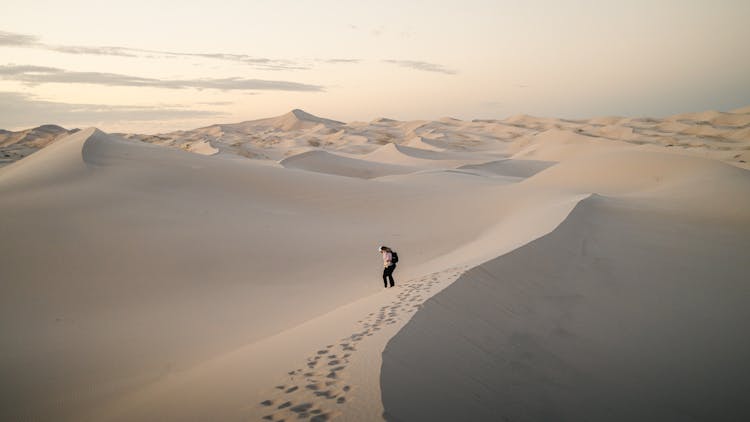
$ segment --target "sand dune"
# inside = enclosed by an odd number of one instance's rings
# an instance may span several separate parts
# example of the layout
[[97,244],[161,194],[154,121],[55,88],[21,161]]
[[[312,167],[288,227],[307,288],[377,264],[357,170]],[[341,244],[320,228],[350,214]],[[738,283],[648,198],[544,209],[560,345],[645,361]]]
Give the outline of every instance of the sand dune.
[[403,144],[411,147],[424,150],[437,151],[444,151],[444,148],[440,148],[436,146],[431,143],[432,141],[423,137],[420,136],[410,139]]
[[529,177],[557,163],[554,162],[531,160],[517,160],[505,159],[478,164],[471,164],[458,167],[461,169],[468,169],[491,173],[499,175],[523,178]]
[[[381,420],[384,410],[392,420],[596,419],[633,419],[691,417],[740,415],[739,398],[748,385],[728,371],[741,374],[748,345],[743,336],[749,296],[745,285],[750,219],[748,111],[683,114],[663,119],[619,117],[568,120],[521,115],[501,120],[374,121],[342,123],[297,110],[278,117],[155,135],[110,135],[91,127],[52,142],[40,136],[38,151],[0,169],[0,335],[2,339],[0,420],[217,420],[298,419]],[[377,245],[393,245],[401,256],[395,289],[382,290]]]
[[550,129],[539,133],[518,139],[514,143],[512,148],[515,152],[512,158],[519,159],[533,159],[547,161],[560,161],[586,153],[594,149],[628,148],[627,144],[619,141],[609,140],[605,141],[601,138],[563,129]]
[[[482,184],[447,195],[443,192],[309,172],[299,172],[242,161],[204,156],[131,141],[88,128],[0,171],[2,218],[15,224],[4,227],[0,265],[4,268],[2,308],[5,347],[4,372],[24,382],[2,390],[14,404],[6,416],[75,419],[92,414],[113,416],[121,400],[140,391],[151,391],[177,372],[187,374],[204,362],[278,333],[378,289],[378,260],[372,246],[381,243],[398,244],[415,276],[421,264],[447,254],[459,244],[470,242],[497,219],[498,194],[489,196]],[[176,411],[165,398],[162,406],[127,405],[122,418],[148,410],[146,419]],[[198,401],[214,412],[232,415],[245,404]],[[469,220],[463,218],[467,200],[484,209]],[[438,239],[433,228],[444,221],[464,221],[442,230]],[[22,353],[31,344],[42,354]],[[230,377],[222,381],[224,386],[243,381]],[[249,389],[263,377],[244,380]],[[200,385],[188,384],[190,391],[204,391]],[[15,321],[23,321],[24,330],[13,329]],[[294,311],[267,318],[285,308]],[[71,237],[77,239],[75,248],[67,247]],[[30,303],[46,303],[42,309]],[[334,250],[336,265],[330,265]]]
[[[701,180],[720,180],[724,183],[730,183],[734,180],[743,180],[748,177],[748,171],[736,168],[717,161],[682,155],[645,151],[622,151],[592,152],[556,165],[534,176],[528,183],[574,189],[580,191],[608,194],[622,193],[655,189],[666,189],[675,185],[691,185]],[[702,194],[710,195],[710,193],[697,191],[695,196]],[[741,202],[745,198],[736,198]]]
[[15,132],[0,129],[0,166],[16,161],[41,149],[60,138],[76,132],[79,129],[73,129],[69,130],[56,125],[43,125],[38,127]]
[[[747,149],[750,142],[750,113],[745,108],[724,112],[713,111],[683,114],[662,118],[610,116],[579,120],[569,120],[519,115],[500,120],[481,120],[465,121],[449,118],[432,121],[401,121],[383,118],[367,122],[344,123],[316,116],[298,109],[281,116],[232,124],[220,124],[192,130],[153,135],[123,134],[127,138],[189,150],[194,146],[209,145],[223,154],[233,154],[247,158],[278,161],[313,147],[336,153],[364,155],[376,151],[380,145],[392,144],[440,152],[450,151],[474,154],[481,152],[518,158],[558,161],[587,150],[592,146],[605,148],[638,145],[658,150],[671,149],[681,153],[718,159],[743,168],[750,168]],[[15,161],[37,149],[28,149],[23,154],[9,153],[8,161]],[[195,148],[195,153],[207,153],[205,148]]]
[[480,154],[464,154],[455,152],[428,150],[390,143],[381,147],[363,156],[363,159],[381,163],[396,163],[407,166],[412,166],[418,168],[455,168],[468,163],[476,163],[481,161],[490,159],[492,157]]
[[745,335],[750,295],[746,274],[750,245],[749,219],[731,224],[692,217],[688,211],[679,216],[666,214],[643,201],[595,197],[580,203],[564,223],[548,236],[472,270],[428,302],[389,343],[384,352],[381,383],[387,420],[648,420],[677,421],[686,419],[736,421],[748,419],[743,394],[749,387],[746,359],[750,346]]
[[257,120],[245,123],[243,126],[253,126],[260,127],[267,126],[285,131],[290,131],[313,128],[319,125],[326,126],[336,126],[343,125],[343,123],[333,120],[318,117],[299,109],[295,109],[285,115],[273,118]]
[[388,175],[410,173],[418,169],[400,164],[394,164],[376,163],[366,160],[361,160],[338,155],[324,151],[319,151],[315,150],[302,153],[286,158],[280,161],[281,165],[287,168],[293,168],[322,173],[332,174],[350,177],[356,177],[366,179]]

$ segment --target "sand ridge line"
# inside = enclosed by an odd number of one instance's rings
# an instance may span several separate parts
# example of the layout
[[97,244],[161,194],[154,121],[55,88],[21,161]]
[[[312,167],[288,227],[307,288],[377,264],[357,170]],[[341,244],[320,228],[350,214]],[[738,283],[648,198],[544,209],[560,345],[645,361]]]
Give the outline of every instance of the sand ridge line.
[[[400,322],[404,325],[424,302],[446,286],[454,281],[467,270],[467,266],[460,266],[433,273],[398,284],[393,289],[401,290],[388,302],[383,304],[357,322],[358,326],[352,333],[310,354],[307,358],[304,366],[288,371],[286,376],[263,397],[267,397],[258,404],[261,420],[274,421],[309,419],[311,421],[328,421],[342,415],[341,405],[345,404],[357,385],[351,381],[347,368],[357,356],[357,352],[367,338],[380,333],[384,328]],[[372,368],[378,372],[381,368]]]

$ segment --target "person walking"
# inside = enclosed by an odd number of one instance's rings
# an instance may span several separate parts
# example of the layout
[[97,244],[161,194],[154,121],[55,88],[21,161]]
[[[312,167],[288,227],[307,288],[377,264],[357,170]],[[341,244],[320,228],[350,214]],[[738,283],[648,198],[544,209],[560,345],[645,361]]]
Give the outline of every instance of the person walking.
[[390,282],[390,287],[394,287],[395,283],[394,279],[392,275],[396,267],[396,262],[398,261],[397,254],[390,248],[386,246],[381,246],[379,250],[382,255],[384,265],[383,276],[384,286],[385,288],[389,287]]

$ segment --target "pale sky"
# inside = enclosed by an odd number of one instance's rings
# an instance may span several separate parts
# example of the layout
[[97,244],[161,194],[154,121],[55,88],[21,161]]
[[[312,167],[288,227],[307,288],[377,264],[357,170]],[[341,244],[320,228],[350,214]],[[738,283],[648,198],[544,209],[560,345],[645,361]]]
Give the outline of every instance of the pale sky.
[[551,117],[580,118],[607,115],[659,117],[684,112],[714,109],[726,111],[750,105],[750,0],[512,1],[312,1],[296,0],[231,1],[67,1],[4,0],[0,5],[0,129],[20,129],[51,122],[68,127],[96,126],[104,130],[152,133],[275,116],[296,108],[324,117],[345,121],[365,121],[384,116],[401,120],[441,118],[501,118],[520,113]]

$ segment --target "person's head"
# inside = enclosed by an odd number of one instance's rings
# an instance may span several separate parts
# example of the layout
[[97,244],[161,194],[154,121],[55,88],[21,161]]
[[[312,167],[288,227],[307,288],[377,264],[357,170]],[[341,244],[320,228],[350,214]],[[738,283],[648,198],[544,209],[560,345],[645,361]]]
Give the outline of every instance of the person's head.
[[389,252],[390,250],[391,249],[386,246],[380,246],[379,250],[381,253],[384,252]]

